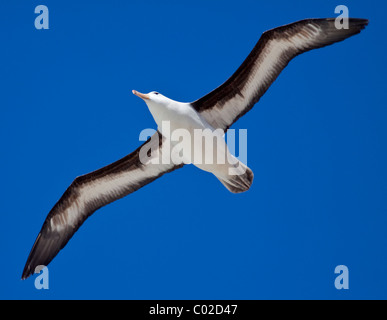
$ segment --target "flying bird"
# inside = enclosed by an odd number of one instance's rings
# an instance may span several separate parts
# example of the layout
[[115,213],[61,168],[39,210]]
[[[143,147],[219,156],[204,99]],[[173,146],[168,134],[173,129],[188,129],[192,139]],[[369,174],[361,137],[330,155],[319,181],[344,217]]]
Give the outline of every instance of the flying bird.
[[[182,167],[185,163],[192,163],[201,169],[213,173],[227,189],[234,193],[244,192],[249,189],[253,180],[253,173],[248,167],[230,154],[222,136],[217,129],[225,131],[237,120],[252,108],[264,94],[280,73],[294,57],[307,51],[333,44],[359,33],[369,22],[365,19],[348,18],[348,28],[336,29],[334,17],[325,19],[306,19],[264,32],[251,52],[232,76],[224,83],[203,97],[191,103],[183,103],[172,100],[155,91],[145,94],[133,90],[133,93],[145,101],[158,127],[156,133],[136,150],[123,158],[98,170],[76,178],[48,214],[31,250],[22,274],[22,279],[26,279],[35,272],[37,266],[47,266],[66,244],[87,218],[98,209],[139,189],[167,173]],[[179,163],[154,160],[166,158],[171,151],[167,146],[171,139],[162,126],[163,121],[169,121],[171,129],[185,128],[191,133],[196,129],[206,130],[208,136],[219,138],[221,142],[219,148],[232,160],[224,164],[194,162],[188,157]],[[235,169],[237,173],[230,173],[230,169]],[[204,152],[214,152],[214,150],[204,150]]]

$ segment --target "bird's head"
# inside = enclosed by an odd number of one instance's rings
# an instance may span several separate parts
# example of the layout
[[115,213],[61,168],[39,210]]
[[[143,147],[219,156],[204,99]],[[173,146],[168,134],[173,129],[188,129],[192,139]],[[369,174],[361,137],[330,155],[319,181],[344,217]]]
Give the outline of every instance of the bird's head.
[[145,101],[147,105],[151,104],[151,105],[155,104],[160,105],[164,105],[169,103],[170,101],[170,99],[155,91],[150,92],[146,94],[141,93],[135,90],[132,90],[132,93],[137,96],[141,98]]

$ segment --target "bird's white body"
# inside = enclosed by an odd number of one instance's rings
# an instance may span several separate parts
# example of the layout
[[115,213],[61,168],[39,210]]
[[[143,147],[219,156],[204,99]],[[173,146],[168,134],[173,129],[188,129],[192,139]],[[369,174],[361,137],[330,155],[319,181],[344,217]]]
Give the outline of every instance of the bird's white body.
[[[220,178],[225,178],[232,174],[243,174],[245,166],[239,162],[239,160],[230,153],[225,140],[223,130],[214,128],[192,107],[190,103],[184,103],[172,100],[158,93],[151,92],[147,94],[148,99],[144,99],[158,127],[158,131],[167,139],[170,141],[172,154],[171,159],[180,159],[186,164],[190,163],[205,171],[210,172]],[[179,155],[173,155],[173,151],[181,153]]]

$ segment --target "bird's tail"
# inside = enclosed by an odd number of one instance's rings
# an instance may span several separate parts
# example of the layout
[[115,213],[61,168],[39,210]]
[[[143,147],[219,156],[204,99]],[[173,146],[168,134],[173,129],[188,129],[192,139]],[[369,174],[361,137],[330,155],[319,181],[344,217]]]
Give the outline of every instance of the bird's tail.
[[239,193],[247,191],[251,186],[253,181],[254,175],[251,169],[241,162],[239,160],[238,163],[231,168],[228,175],[226,176],[215,175],[219,180],[227,189],[233,193]]

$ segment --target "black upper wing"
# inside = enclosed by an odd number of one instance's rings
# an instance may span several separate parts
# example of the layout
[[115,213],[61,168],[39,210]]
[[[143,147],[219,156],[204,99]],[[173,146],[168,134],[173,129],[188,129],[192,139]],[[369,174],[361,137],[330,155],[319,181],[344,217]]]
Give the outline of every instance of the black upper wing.
[[191,104],[213,127],[226,130],[240,117],[250,110],[259,100],[292,58],[304,52],[314,49],[323,47],[345,39],[359,33],[368,24],[368,20],[362,19],[349,18],[349,29],[336,29],[334,17],[327,19],[311,19],[303,20],[267,31],[263,34],[254,48],[236,72],[223,84],[211,92]]
[[105,167],[85,175],[76,178],[49,213],[37,237],[29,255],[21,279],[25,279],[35,272],[35,268],[40,265],[46,266],[66,244],[87,218],[98,209],[135,191],[166,173],[181,167],[183,165],[163,164],[162,157],[167,151],[163,148],[162,137],[157,131],[151,138],[135,151],[123,158]]

